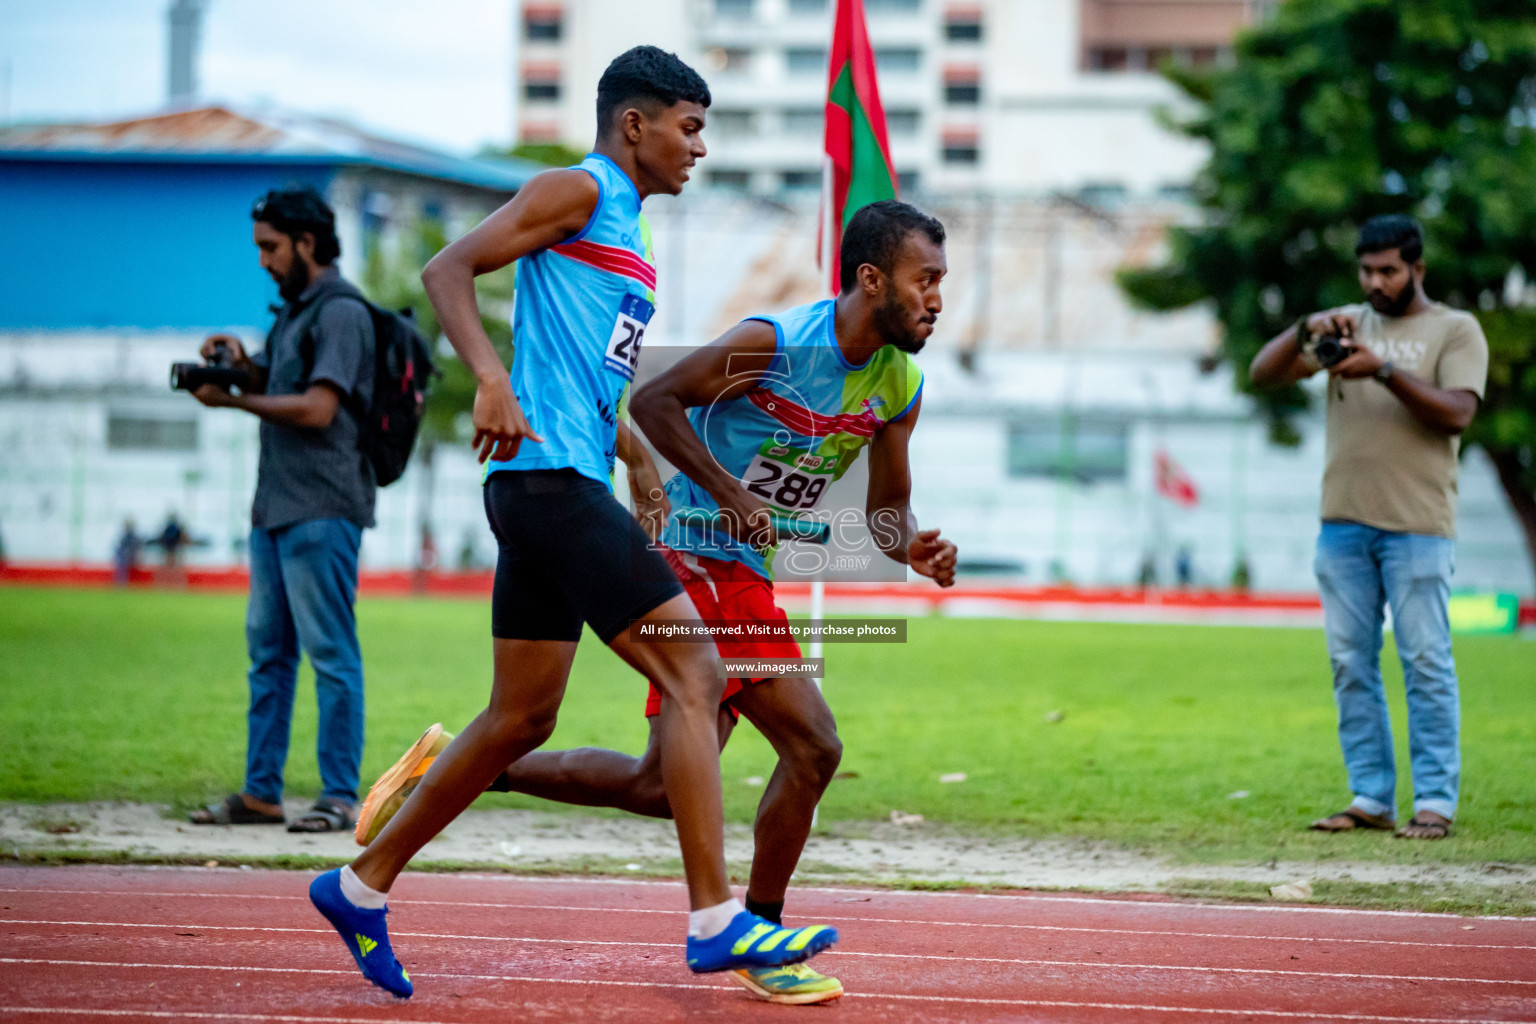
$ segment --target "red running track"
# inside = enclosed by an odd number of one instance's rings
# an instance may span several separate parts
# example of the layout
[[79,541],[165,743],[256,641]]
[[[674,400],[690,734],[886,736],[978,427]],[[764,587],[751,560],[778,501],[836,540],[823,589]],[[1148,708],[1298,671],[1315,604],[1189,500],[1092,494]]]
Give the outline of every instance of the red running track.
[[849,995],[825,1007],[783,1007],[756,1002],[726,979],[689,974],[682,961],[684,891],[679,883],[408,874],[396,885],[391,922],[395,946],[417,985],[415,998],[400,1002],[363,981],[337,937],[306,902],[307,873],[219,870],[0,867],[0,1020],[44,1024],[55,1021],[245,1021],[302,1024],[548,1021],[786,1020],[797,1015],[848,1022],[1049,1021],[1130,1024],[1200,1021],[1536,1022],[1536,921],[1271,906],[1225,906],[1146,898],[943,894],[820,888],[791,890],[789,922],[834,922],[844,942],[813,962],[842,979]]

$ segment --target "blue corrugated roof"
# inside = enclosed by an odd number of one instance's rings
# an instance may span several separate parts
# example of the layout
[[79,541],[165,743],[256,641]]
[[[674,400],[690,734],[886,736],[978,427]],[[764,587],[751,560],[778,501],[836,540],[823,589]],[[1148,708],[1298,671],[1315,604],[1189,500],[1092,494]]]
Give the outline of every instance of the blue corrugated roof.
[[0,130],[0,161],[155,163],[203,163],[373,167],[502,192],[513,192],[544,168],[537,163],[509,158],[468,158],[370,134],[344,122],[290,113],[242,113],[223,107],[208,107],[124,121],[95,124],[34,125]]

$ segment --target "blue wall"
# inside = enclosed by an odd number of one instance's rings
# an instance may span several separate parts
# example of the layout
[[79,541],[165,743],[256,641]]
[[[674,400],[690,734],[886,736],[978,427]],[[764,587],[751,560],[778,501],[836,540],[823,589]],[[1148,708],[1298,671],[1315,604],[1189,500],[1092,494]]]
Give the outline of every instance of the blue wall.
[[253,201],[267,189],[306,182],[324,191],[336,171],[333,166],[313,165],[6,160],[0,154],[0,329],[159,328],[266,328],[272,320],[267,305],[278,300],[274,283],[258,266],[249,213]]

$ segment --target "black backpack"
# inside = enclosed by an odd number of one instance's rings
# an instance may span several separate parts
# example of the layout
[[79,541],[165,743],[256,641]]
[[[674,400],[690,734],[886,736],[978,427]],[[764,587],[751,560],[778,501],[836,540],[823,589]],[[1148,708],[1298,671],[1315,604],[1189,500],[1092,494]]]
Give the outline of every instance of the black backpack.
[[[350,297],[362,303],[370,314],[375,336],[375,366],[372,402],[366,409],[355,409],[359,423],[358,447],[374,468],[376,485],[383,487],[395,482],[404,472],[422,422],[428,383],[435,372],[430,345],[417,326],[412,309],[395,312],[376,306],[351,287],[343,287],[320,296],[313,306],[318,316],[318,307],[331,298]],[[304,339],[306,367],[313,365],[313,342],[307,331]]]
[[412,310],[407,308],[395,313],[365,301],[373,320],[375,336],[375,371],[372,403],[365,413],[358,446],[374,467],[377,486],[387,486],[399,478],[404,472],[423,418],[428,384],[435,371],[429,344],[418,328]]

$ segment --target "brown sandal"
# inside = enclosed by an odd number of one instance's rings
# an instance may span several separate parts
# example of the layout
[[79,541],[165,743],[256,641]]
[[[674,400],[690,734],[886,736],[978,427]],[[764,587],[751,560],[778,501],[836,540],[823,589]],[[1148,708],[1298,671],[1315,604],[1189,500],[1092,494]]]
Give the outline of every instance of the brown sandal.
[[212,804],[189,813],[189,822],[199,825],[231,825],[284,824],[285,819],[282,814],[274,815],[250,808],[239,793],[228,796],[222,803]]
[[356,823],[356,814],[353,807],[338,799],[322,797],[305,813],[288,824],[287,832],[315,833],[341,831],[351,831]]
[[1351,805],[1341,812],[1313,821],[1309,827],[1313,830],[1331,833],[1345,832],[1359,829],[1378,830],[1392,830],[1395,826],[1395,822],[1389,818],[1369,814]]
[[[1420,811],[1414,815],[1404,827],[1396,832],[1395,837],[1401,839],[1416,839],[1435,840],[1447,838],[1450,834],[1452,822],[1435,812]],[[1426,830],[1419,834],[1411,834],[1408,829],[1416,829]],[[1426,815],[1433,815],[1432,819]]]

